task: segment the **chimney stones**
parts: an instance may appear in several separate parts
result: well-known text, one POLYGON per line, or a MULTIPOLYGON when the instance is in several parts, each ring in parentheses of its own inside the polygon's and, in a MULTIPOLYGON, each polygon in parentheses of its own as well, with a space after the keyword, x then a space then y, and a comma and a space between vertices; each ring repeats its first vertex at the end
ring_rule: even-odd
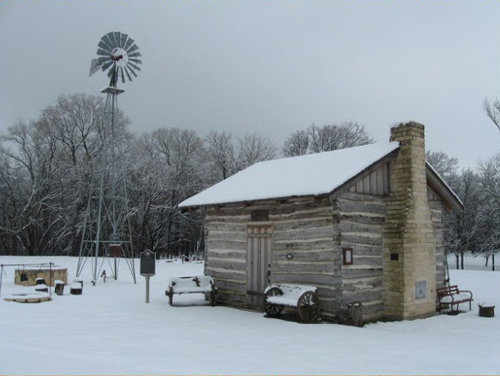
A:
POLYGON ((436 281, 436 247, 430 209, 427 197, 426 162, 425 151, 424 125, 413 122, 397 125, 391 129, 390 141, 397 141, 401 144, 397 156, 391 165, 390 174, 391 193, 388 198, 387 205, 386 220, 383 237, 383 254, 384 272, 383 279, 385 316, 389 319, 408 319, 433 315, 436 309, 435 301, 436 297, 435 287, 436 281))

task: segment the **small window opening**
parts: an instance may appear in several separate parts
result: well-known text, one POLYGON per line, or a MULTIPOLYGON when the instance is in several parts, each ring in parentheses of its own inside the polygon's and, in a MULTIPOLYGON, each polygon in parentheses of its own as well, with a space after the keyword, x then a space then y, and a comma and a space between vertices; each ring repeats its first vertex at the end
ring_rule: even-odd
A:
POLYGON ((251 214, 251 221, 256 222, 268 221, 269 219, 269 215, 268 210, 253 210, 251 214))
POLYGON ((353 252, 352 248, 343 248, 343 265, 352 265, 353 263, 353 252))

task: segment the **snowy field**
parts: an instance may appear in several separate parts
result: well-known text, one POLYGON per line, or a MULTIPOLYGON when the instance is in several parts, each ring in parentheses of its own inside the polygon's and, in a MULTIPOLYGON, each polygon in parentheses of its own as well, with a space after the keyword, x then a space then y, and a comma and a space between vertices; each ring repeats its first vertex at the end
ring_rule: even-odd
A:
MULTIPOLYGON (((319 374, 499 374, 500 367, 500 272, 479 271, 483 258, 466 261, 477 270, 450 271, 453 284, 474 291, 473 310, 456 316, 442 315, 414 321, 370 324, 360 328, 331 324, 304 324, 265 317, 261 313, 216 306, 208 306, 201 295, 174 296, 174 307, 170 307, 164 293, 168 277, 202 274, 202 263, 158 262, 156 275, 151 280, 151 297, 149 305, 145 303, 145 279, 138 274, 138 283, 134 285, 126 265, 122 261, 119 281, 109 280, 92 286, 86 277, 82 296, 69 295, 68 285, 63 296, 53 295, 53 301, 35 304, 25 304, 3 301, 10 293, 31 292, 33 288, 14 285, 14 268, 7 268, 3 277, 0 306, 0 374, 319 374), (496 318, 479 318, 477 304, 484 301, 496 304, 496 318)), ((53 262, 60 266, 68 267, 70 280, 74 278, 77 258, 63 257, 22 257, 0 256, 0 264, 14 263, 53 262)), ((90 276, 90 264, 83 271, 90 276)))

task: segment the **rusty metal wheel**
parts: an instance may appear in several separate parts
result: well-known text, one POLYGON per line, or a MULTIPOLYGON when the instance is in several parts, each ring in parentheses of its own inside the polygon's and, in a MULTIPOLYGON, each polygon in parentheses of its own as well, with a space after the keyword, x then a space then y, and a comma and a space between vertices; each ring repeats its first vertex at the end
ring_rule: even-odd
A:
POLYGON ((317 321, 319 317, 319 305, 315 293, 311 291, 306 291, 308 292, 303 293, 299 299, 297 307, 299 316, 302 321, 307 323, 317 321))
POLYGON ((274 304, 270 303, 267 302, 268 297, 277 296, 282 296, 283 292, 277 287, 273 287, 266 292, 264 305, 265 311, 268 317, 278 317, 281 313, 284 307, 281 305, 274 304))

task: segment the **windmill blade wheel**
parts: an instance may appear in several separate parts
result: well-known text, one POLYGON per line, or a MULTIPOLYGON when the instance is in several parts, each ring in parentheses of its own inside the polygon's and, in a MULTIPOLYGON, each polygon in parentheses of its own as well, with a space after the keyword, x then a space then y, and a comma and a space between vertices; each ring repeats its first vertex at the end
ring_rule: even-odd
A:
POLYGON ((297 307, 299 316, 302 321, 308 323, 316 321, 319 319, 319 304, 315 293, 311 291, 307 291, 300 296, 297 307))
POLYGON ((110 77, 110 86, 114 87, 119 79, 124 83, 127 81, 132 81, 132 76, 137 77, 136 71, 140 71, 141 59, 138 58, 142 56, 139 51, 139 47, 135 44, 134 40, 124 33, 118 32, 109 32, 98 41, 97 58, 91 61, 90 76, 100 69, 110 77))
POLYGON ((265 301, 264 306, 266 314, 269 317, 276 317, 280 316, 280 315, 283 310, 284 306, 270 303, 266 302, 268 297, 277 296, 282 296, 283 292, 278 288, 274 287, 270 289, 266 293, 265 297, 265 301))

